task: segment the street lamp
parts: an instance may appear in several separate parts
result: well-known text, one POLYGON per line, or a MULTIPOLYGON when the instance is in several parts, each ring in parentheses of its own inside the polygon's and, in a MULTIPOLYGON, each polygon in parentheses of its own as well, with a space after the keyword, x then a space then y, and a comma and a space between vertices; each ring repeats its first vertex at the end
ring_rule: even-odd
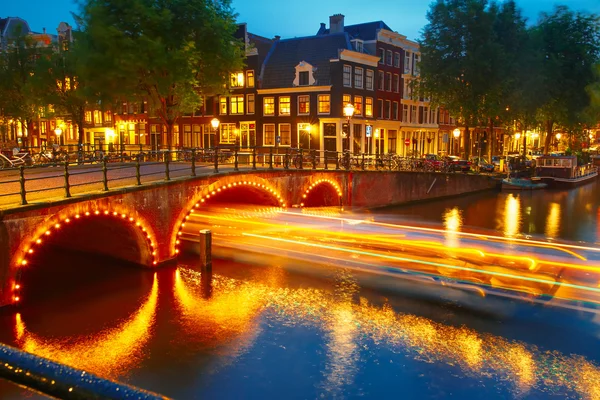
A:
POLYGON ((305 131, 307 132, 308 138, 308 149, 310 152, 311 138, 311 127, 312 127, 310 123, 306 125, 305 126, 305 131))
MULTIPOLYGON (((348 132, 342 131, 342 138, 344 139, 348 139, 351 135, 351 130, 350 121, 355 111, 355 107, 351 103, 347 103, 343 109, 344 116, 346 116, 347 120, 348 132)), ((348 149, 350 147, 348 142, 348 149)))
MULTIPOLYGON (((455 142, 457 141, 460 136, 461 132, 460 129, 457 128, 453 130, 453 137, 455 138, 455 142)), ((460 149, 460 142, 458 142, 458 146, 460 149)), ((459 152, 457 150, 455 154, 459 152)), ((453 147, 454 149, 454 146, 453 147)))
POLYGON ((557 141, 557 145, 556 143, 557 147, 556 146, 557 150, 558 151, 559 142, 562 136, 562 134, 560 133, 556 133, 555 137, 557 141))
POLYGON ((57 127, 54 131, 57 138, 57 142, 60 146, 61 143, 61 141, 62 129, 60 127, 57 127))
POLYGON ((218 146, 217 145, 217 133, 220 123, 220 122, 217 118, 213 118, 211 121, 211 125, 215 132, 214 139, 214 147, 218 146))

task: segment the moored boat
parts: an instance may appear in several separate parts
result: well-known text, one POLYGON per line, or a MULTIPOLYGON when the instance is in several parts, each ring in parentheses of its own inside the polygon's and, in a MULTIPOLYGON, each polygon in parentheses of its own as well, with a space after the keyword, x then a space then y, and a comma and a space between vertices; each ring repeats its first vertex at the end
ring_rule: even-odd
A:
POLYGON ((502 181, 502 190, 536 190, 546 188, 548 184, 541 182, 535 182, 530 179, 516 178, 504 178, 502 181))
POLYGON ((536 176, 544 183, 548 184, 548 188, 568 188, 577 186, 592 182, 598 177, 598 168, 590 164, 578 165, 578 161, 576 156, 541 156, 536 161, 536 176))

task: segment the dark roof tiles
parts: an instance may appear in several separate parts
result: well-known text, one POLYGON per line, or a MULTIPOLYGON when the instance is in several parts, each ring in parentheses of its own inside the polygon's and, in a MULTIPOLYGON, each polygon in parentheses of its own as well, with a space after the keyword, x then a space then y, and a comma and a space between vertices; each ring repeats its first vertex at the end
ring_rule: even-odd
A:
MULTIPOLYGON (((381 29, 392 30, 389 26, 382 21, 374 21, 372 22, 364 23, 360 24, 350 25, 344 27, 344 31, 350 35, 351 39, 374 40, 377 35, 377 31, 381 29)), ((317 35, 329 35, 329 29, 319 29, 317 35)))

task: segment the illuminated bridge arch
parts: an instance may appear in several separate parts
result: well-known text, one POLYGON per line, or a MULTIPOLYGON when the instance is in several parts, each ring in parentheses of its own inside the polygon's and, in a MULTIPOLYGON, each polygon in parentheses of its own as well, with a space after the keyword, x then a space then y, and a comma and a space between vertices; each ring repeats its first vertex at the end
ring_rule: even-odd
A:
POLYGON ((172 256, 179 254, 180 237, 183 233, 186 222, 194 211, 213 200, 239 189, 257 191, 267 196, 275 207, 287 208, 286 203, 280 192, 266 180, 258 177, 250 176, 244 177, 234 176, 222 179, 210 185, 198 196, 184 208, 182 214, 175 223, 176 231, 171 239, 172 256))
POLYGON ((342 191, 338 183, 331 179, 318 179, 309 185, 304 191, 302 195, 302 201, 300 205, 302 207, 339 206, 342 202, 342 191))
MULTIPOLYGON (((24 269, 29 267, 34 256, 47 244, 48 240, 59 232, 77 225, 84 221, 105 224, 109 222, 121 224, 129 230, 128 235, 133 232, 133 240, 138 244, 139 254, 126 253, 120 254, 124 260, 147 266, 156 266, 158 261, 156 238, 150 224, 131 213, 123 210, 118 211, 107 208, 85 211, 63 211, 38 226, 30 237, 22 241, 12 261, 16 268, 16 272, 13 282, 9 285, 12 289, 12 300, 15 304, 22 300, 21 295, 23 284, 21 276, 24 269)), ((92 245, 101 245, 101 243, 93 243, 92 245)), ((116 249, 112 246, 111 251, 116 249)))

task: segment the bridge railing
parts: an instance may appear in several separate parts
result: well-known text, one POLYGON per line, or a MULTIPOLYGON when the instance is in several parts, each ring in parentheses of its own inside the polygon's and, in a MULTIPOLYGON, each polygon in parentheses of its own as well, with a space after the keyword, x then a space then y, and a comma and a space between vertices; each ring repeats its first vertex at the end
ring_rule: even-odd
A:
POLYGON ((47 164, 21 165, 0 171, 0 206, 14 203, 25 205, 30 201, 68 198, 74 195, 98 191, 104 191, 129 186, 139 186, 147 183, 217 173, 221 171, 261 170, 358 170, 448 172, 447 166, 433 164, 422 159, 403 158, 394 154, 376 154, 329 151, 271 147, 231 148, 218 147, 212 148, 190 148, 171 150, 144 148, 137 145, 137 149, 129 148, 129 153, 120 153, 117 159, 105 154, 100 159, 87 163, 71 162, 70 158, 60 162, 56 158, 47 164))

